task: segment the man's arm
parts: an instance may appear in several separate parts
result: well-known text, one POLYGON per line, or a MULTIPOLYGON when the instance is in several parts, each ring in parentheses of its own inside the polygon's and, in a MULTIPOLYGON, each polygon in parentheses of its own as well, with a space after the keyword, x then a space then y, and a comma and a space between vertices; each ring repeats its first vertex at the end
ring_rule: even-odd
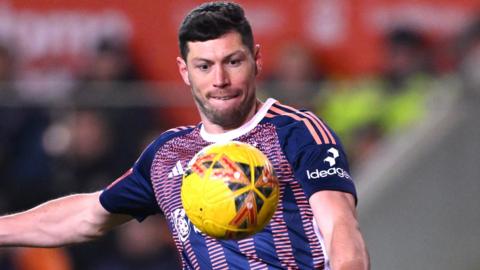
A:
POLYGON ((99 198, 101 192, 94 193, 71 195, 47 202, 27 211, 16 214, 0 217, 0 246, 22 246, 45 247, 53 247, 88 241, 97 238, 105 233, 113 227, 128 221, 131 217, 123 215, 112 214, 105 210, 100 203, 99 198))
POLYGON ((362 269, 369 269, 369 259, 368 254, 364 240, 361 234, 356 216, 355 204, 353 196, 348 193, 336 191, 320 191, 312 195, 309 200, 316 221, 323 236, 326 243, 327 253, 330 259, 330 265, 333 270, 347 269, 351 270, 362 269))

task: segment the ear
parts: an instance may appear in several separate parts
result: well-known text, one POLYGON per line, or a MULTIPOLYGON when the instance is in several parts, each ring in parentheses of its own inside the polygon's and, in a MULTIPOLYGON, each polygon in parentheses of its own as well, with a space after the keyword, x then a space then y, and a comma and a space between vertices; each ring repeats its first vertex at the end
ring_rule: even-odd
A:
POLYGON ((260 50, 260 45, 258 44, 256 44, 254 48, 254 52, 255 68, 255 75, 257 75, 262 71, 263 63, 262 56, 260 50))
POLYGON ((186 85, 190 86, 190 81, 189 79, 187 65, 184 59, 180 57, 177 57, 176 60, 179 71, 180 74, 182 78, 186 85))

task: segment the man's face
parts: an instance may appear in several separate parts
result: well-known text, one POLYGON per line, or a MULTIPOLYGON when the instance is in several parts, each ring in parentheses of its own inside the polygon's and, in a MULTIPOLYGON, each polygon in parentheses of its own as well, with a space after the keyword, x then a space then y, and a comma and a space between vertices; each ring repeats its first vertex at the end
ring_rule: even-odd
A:
POLYGON ((255 94, 255 80, 259 58, 258 47, 255 48, 255 56, 242 42, 240 34, 234 32, 230 32, 216 39, 200 42, 188 42, 188 54, 185 62, 182 58, 177 58, 180 72, 185 83, 190 86, 195 101, 199 109, 202 120, 228 129, 239 127, 254 113, 256 101, 255 94))

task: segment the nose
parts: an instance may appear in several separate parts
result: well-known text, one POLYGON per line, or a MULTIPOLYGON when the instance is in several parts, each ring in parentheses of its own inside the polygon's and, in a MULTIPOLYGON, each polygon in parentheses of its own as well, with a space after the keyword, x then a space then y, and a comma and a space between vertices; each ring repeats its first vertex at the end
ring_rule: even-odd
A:
POLYGON ((214 82, 213 86, 217 88, 223 88, 227 87, 230 83, 228 73, 223 66, 219 66, 215 71, 215 75, 214 82))

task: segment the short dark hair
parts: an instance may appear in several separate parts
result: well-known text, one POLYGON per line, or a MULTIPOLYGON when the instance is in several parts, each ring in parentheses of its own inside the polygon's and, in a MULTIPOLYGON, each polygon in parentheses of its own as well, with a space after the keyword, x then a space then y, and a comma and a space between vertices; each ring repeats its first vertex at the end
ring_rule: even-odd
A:
POLYGON ((236 3, 230 2, 208 2, 210 3, 205 3, 192 10, 184 19, 179 30, 179 42, 180 52, 183 59, 187 59, 188 49, 187 43, 194 41, 205 41, 215 39, 229 32, 238 32, 241 36, 243 44, 247 46, 249 50, 253 53, 253 36, 250 24, 246 18, 242 7, 236 3))

